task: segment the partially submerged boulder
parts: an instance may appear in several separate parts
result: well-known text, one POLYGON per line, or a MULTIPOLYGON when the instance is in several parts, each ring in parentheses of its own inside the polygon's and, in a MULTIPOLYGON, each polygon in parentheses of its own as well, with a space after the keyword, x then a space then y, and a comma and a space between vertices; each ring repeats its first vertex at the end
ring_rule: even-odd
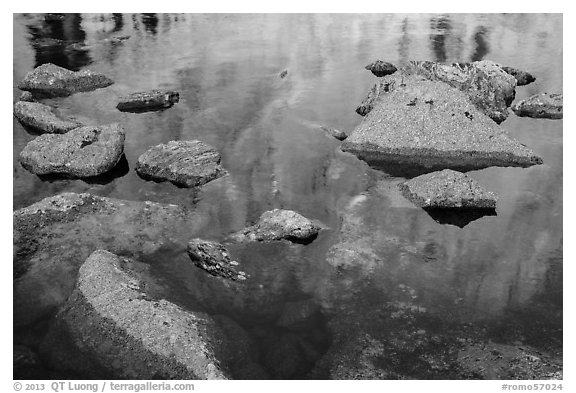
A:
POLYGON ((120 102, 116 105, 118 110, 128 112, 141 112, 169 108, 179 101, 179 93, 174 91, 169 91, 151 90, 153 91, 133 93, 125 97, 120 98, 120 102))
POLYGON ((439 172, 435 172, 419 176, 400 184, 399 187, 405 197, 414 203, 416 206, 424 208, 474 208, 493 209, 496 207, 497 197, 492 193, 487 191, 474 180, 461 172, 447 169, 439 172))
POLYGON ((89 70, 83 70, 75 72, 69 70, 50 63, 46 63, 36 68, 27 74, 23 80, 18 85, 19 89, 32 92, 35 95, 50 97, 54 97, 67 96, 79 92, 84 92, 106 87, 112 85, 114 81, 102 74, 96 73, 89 70))
POLYGON ((195 187, 200 186, 227 174, 226 170, 220 165, 221 158, 219 153, 210 145, 196 140, 190 141, 172 141, 152 147, 139 157, 136 166, 136 172, 143 178, 160 182, 169 181, 181 187, 195 187))
POLYGON ((535 81, 536 79, 534 76, 527 72, 511 67, 505 66, 500 67, 507 73, 511 75, 515 78, 517 82, 517 86, 523 86, 531 83, 535 81))
POLYGON ((146 292, 146 285, 130 267, 133 262, 103 250, 94 251, 80 268, 76 288, 56 316, 50 331, 43 344, 46 355, 54 367, 74 371, 97 378, 138 379, 228 379, 227 372, 222 369, 216 355, 218 342, 214 338, 217 327, 212 319, 204 313, 187 311, 166 300, 149 298, 146 292))
POLYGON ((397 73, 383 78, 382 84, 387 87, 388 92, 380 95, 373 108, 363 121, 341 145, 343 151, 351 152, 372 165, 384 169, 391 166, 400 165, 420 168, 427 172, 449 168, 460 170, 478 169, 493 166, 518 166, 525 167, 542 163, 542 159, 531 150, 508 136, 501 128, 475 107, 470 101, 465 93, 442 82, 429 80, 424 77, 416 75, 401 75, 397 73))
POLYGON ((231 238, 238 241, 269 241, 286 239, 293 242, 306 244, 312 241, 317 237, 320 227, 305 217, 291 210, 274 209, 263 213, 255 225, 245 228, 232 235, 231 238))
POLYGON ((512 109, 517 116, 524 117, 556 119, 563 119, 563 94, 557 94, 543 93, 532 96, 513 105, 512 109))
POLYGON ((341 141, 347 138, 348 136, 345 132, 334 128, 323 126, 318 127, 327 135, 331 137, 335 138, 341 141))
POLYGON ((230 257, 230 252, 221 244, 216 242, 199 239, 194 239, 188 243, 187 252, 190 258, 196 266, 204 270, 214 276, 220 277, 232 280, 245 280, 246 276, 244 272, 239 271, 234 267, 238 265, 238 261, 232 261, 230 257))
POLYGON ((14 327, 21 327, 49 317, 66 299, 72 291, 80 265, 93 251, 104 248, 117 254, 130 255, 138 259, 152 258, 160 250, 179 250, 184 253, 191 234, 202 229, 208 219, 192 210, 177 206, 150 202, 130 201, 101 197, 89 194, 65 193, 44 199, 30 206, 17 210, 13 214, 13 265, 14 279, 13 283, 14 327))
POLYGON ((20 162, 25 169, 37 175, 57 174, 73 178, 84 178, 97 176, 105 173, 114 168, 119 161, 123 153, 125 134, 123 129, 118 123, 96 127, 87 126, 74 129, 64 134, 44 134, 29 142, 20 154, 20 162))
POLYGON ((378 77, 381 77, 395 73, 397 69, 393 64, 379 60, 377 60, 365 66, 365 69, 369 70, 378 77))
POLYGON ((62 134, 74 129, 83 126, 79 122, 63 119, 55 108, 40 103, 20 101, 14 105, 14 116, 24 125, 44 133, 53 133, 62 134))

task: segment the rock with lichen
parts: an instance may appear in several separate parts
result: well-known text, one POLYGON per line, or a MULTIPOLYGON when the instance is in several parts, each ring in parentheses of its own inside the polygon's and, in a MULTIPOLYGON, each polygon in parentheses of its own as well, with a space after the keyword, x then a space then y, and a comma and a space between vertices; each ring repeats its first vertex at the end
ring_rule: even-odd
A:
POLYGON ((558 94, 542 93, 540 94, 534 95, 513 105, 512 109, 517 116, 525 117, 555 119, 563 119, 563 94, 558 94))
POLYGON ((196 266, 214 276, 225 278, 233 281, 246 279, 246 275, 235 268, 239 262, 231 260, 229 251, 221 244, 216 242, 199 239, 192 239, 187 246, 187 253, 196 266))
POLYGON ((125 97, 122 97, 116 107, 118 110, 126 112, 140 112, 158 110, 168 108, 179 102, 179 93, 174 91, 169 91, 151 90, 153 91, 133 93, 125 97))

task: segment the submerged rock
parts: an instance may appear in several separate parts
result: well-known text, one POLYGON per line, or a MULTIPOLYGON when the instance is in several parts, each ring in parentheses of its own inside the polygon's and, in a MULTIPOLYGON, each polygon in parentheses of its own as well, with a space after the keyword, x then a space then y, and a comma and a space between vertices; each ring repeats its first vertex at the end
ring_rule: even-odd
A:
POLYGON ((221 368, 216 355, 218 342, 214 342, 216 325, 210 317, 202 313, 187 311, 166 300, 149 298, 146 292, 146 285, 131 268, 132 261, 121 258, 107 251, 97 250, 91 254, 79 270, 76 288, 56 316, 49 333, 43 344, 44 351, 54 367, 74 371, 97 378, 144 379, 229 379, 226 371, 221 368))
POLYGON ((96 249, 106 249, 117 254, 130 255, 137 259, 152 258, 160 249, 185 251, 190 235, 204 226, 207 220, 204 216, 178 206, 150 202, 130 201, 102 197, 86 194, 65 193, 44 199, 30 206, 17 210, 13 214, 13 265, 14 279, 13 283, 14 327, 20 327, 47 318, 61 306, 72 291, 80 265, 96 249))
POLYGON ((313 300, 309 299, 309 300, 286 302, 276 323, 279 326, 291 329, 304 329, 308 328, 316 322, 320 316, 321 307, 313 300))
POLYGON ((84 92, 106 87, 112 85, 114 82, 104 75, 87 70, 83 70, 75 72, 69 70, 50 63, 46 63, 36 68, 27 74, 23 80, 18 85, 19 89, 32 92, 35 95, 39 95, 51 97, 67 96, 79 92, 84 92))
POLYGON ((122 156, 125 136, 124 131, 119 124, 115 123, 110 125, 95 127, 80 127, 61 135, 57 134, 44 134, 29 142, 20 154, 20 162, 25 169, 37 175, 56 174, 63 175, 73 178, 81 178, 97 176, 107 172, 114 168, 122 156))
POLYGON ((281 79, 285 78, 288 74, 288 70, 283 70, 279 75, 281 79))
POLYGON ((24 125, 45 133, 55 133, 62 134, 74 129, 82 126, 83 124, 73 121, 63 119, 55 108, 40 103, 20 101, 14 105, 14 116, 24 125))
POLYGON ((404 196, 419 207, 426 208, 478 208, 495 209, 497 199, 494 194, 485 190, 473 179, 462 173, 447 169, 442 171, 428 174, 417 177, 400 184, 399 186, 404 196))
POLYGON ((531 150, 508 136, 504 131, 471 103, 466 94, 442 82, 429 80, 424 77, 415 75, 401 75, 397 73, 383 78, 382 85, 387 86, 388 92, 380 95, 373 108, 363 121, 341 145, 341 150, 353 153, 370 164, 384 169, 396 165, 418 167, 428 172, 447 168, 464 170, 477 169, 493 166, 520 166, 525 167, 542 163, 542 159, 531 150))
POLYGON ((505 72, 511 75, 515 78, 517 82, 517 86, 523 86, 531 83, 535 81, 536 79, 534 76, 527 72, 512 67, 504 66, 502 67, 501 67, 505 72))
POLYGON ((191 141, 171 141, 166 144, 161 144, 153 147, 148 150, 139 157, 136 168, 137 173, 143 178, 161 182, 164 181, 169 181, 181 187, 195 187, 200 186, 227 174, 227 172, 220 164, 221 159, 220 155, 212 146, 196 140, 191 141))
POLYGON ((246 275, 232 267, 239 263, 231 260, 229 251, 220 243, 198 239, 194 239, 188 243, 187 252, 190 258, 196 266, 206 271, 212 275, 225 278, 232 280, 242 280, 246 279, 246 275))
POLYGON ((285 239, 297 243, 309 243, 315 239, 320 229, 320 227, 305 217, 293 211, 289 210, 274 209, 263 213, 255 225, 245 228, 231 236, 232 239, 239 241, 269 241, 285 239))
POLYGON ((513 105, 512 109, 517 116, 524 117, 558 119, 563 119, 563 94, 557 94, 543 93, 532 96, 513 105))
POLYGON ((379 60, 377 60, 372 63, 368 64, 364 69, 369 70, 378 77, 381 77, 395 73, 397 69, 393 64, 379 60))
POLYGON ((342 141, 348 137, 348 135, 344 132, 334 128, 322 126, 321 125, 320 130, 321 130, 327 135, 342 141))
POLYGON ((153 91, 133 93, 125 97, 122 97, 117 105, 117 110, 128 112, 139 112, 169 108, 179 101, 179 93, 174 91, 169 91, 151 90, 153 91))

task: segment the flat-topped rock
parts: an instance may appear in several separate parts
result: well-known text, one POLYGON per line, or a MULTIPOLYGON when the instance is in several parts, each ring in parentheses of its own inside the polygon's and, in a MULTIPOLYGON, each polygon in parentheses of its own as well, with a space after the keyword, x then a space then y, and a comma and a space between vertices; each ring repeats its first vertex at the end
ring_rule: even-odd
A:
POLYGON ((449 168, 464 170, 477 169, 493 166, 518 166, 525 167, 542 163, 542 159, 531 150, 507 135, 505 131, 472 104, 465 93, 442 82, 429 80, 423 76, 395 74, 383 78, 383 84, 389 90, 379 95, 374 107, 363 121, 341 145, 341 150, 353 153, 370 164, 385 170, 392 165, 401 165, 419 167, 427 172, 449 168))
POLYGON ((556 119, 563 119, 563 94, 542 93, 532 96, 513 105, 512 109, 517 116, 524 117, 556 119))
POLYGON ((320 227, 305 217, 291 210, 274 209, 263 213, 256 224, 239 231, 230 237, 237 241, 270 241, 283 239, 298 243, 309 243, 315 239, 320 229, 320 227))
POLYGON ((87 126, 74 129, 64 134, 44 134, 29 142, 20 154, 20 162, 25 169, 37 175, 57 174, 73 178, 83 178, 97 176, 105 173, 114 168, 122 156, 125 136, 123 128, 118 124, 114 124, 96 127, 87 126))
POLYGON ((235 266, 239 265, 237 261, 232 261, 230 257, 230 252, 221 244, 216 242, 199 239, 194 239, 187 244, 187 253, 196 266, 214 276, 221 277, 235 281, 238 280, 246 280, 246 274, 237 270, 235 266))
POLYGON ((133 93, 125 97, 121 97, 120 101, 117 105, 117 110, 128 112, 140 112, 158 110, 168 108, 179 102, 179 93, 174 91, 169 91, 151 90, 153 91, 133 93))
POLYGON ((33 102, 19 101, 14 106, 14 116, 24 125, 44 133, 55 133, 62 134, 84 125, 79 122, 63 119, 55 108, 39 103, 33 102))
POLYGON ((397 69, 393 64, 379 60, 377 60, 365 66, 365 69, 370 70, 376 77, 381 77, 395 73, 397 69))
POLYGON ((456 208, 495 209, 497 200, 496 196, 492 193, 487 191, 474 180, 461 172, 447 169, 439 172, 435 172, 419 176, 400 184, 399 187, 403 195, 417 206, 424 208, 456 208))
POLYGON ((169 181, 181 187, 195 187, 200 186, 227 174, 227 172, 220 164, 221 158, 219 153, 211 146, 207 144, 196 140, 190 141, 171 141, 166 144, 160 144, 149 149, 138 158, 136 170, 139 175, 144 178, 160 182, 165 181, 169 181))
POLYGON ((523 86, 531 83, 535 81, 536 79, 534 76, 527 72, 512 67, 506 66, 502 66, 501 68, 507 73, 511 75, 515 78, 517 82, 517 86, 523 86))
POLYGON ((107 251, 97 250, 91 254, 80 268, 75 289, 56 316, 49 333, 43 344, 44 350, 52 365, 63 370, 72 370, 89 376, 123 379, 228 379, 227 372, 222 369, 216 355, 218 343, 215 332, 217 328, 213 320, 206 314, 187 311, 166 300, 149 298, 145 284, 131 268, 134 262, 117 256, 107 251))
POLYGON ((114 81, 102 74, 96 73, 89 70, 83 70, 74 72, 47 62, 27 74, 23 80, 18 85, 19 89, 32 92, 35 95, 39 95, 49 97, 67 96, 79 92, 84 92, 106 87, 112 85, 114 81))

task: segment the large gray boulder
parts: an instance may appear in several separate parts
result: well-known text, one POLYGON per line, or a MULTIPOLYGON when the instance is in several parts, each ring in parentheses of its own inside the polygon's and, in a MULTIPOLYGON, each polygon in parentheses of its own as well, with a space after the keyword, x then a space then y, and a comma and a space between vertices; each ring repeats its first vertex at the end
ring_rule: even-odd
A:
POLYGON ((140 112, 156 110, 168 108, 179 102, 179 93, 174 91, 169 91, 151 90, 153 91, 133 93, 125 97, 122 97, 117 105, 117 110, 128 112, 140 112))
POLYGON ((473 179, 462 173, 447 169, 439 172, 435 172, 419 176, 400 184, 399 187, 405 197, 411 201, 417 206, 424 208, 478 208, 495 209, 497 200, 494 194, 485 190, 473 179))
POLYGON ((432 81, 420 75, 394 74, 383 78, 382 83, 388 91, 378 96, 373 108, 363 121, 341 145, 341 150, 353 153, 370 164, 381 167, 399 164, 424 168, 428 172, 447 168, 464 170, 477 169, 493 166, 518 166, 525 167, 542 163, 542 159, 531 150, 508 136, 505 131, 479 110, 470 100, 467 94, 440 81, 432 81))
POLYGON ((513 105, 512 109, 517 116, 524 117, 556 119, 563 119, 563 94, 558 94, 542 93, 540 94, 534 95, 513 105))
POLYGON ((189 312, 166 300, 150 298, 146 291, 146 285, 131 268, 134 262, 117 256, 107 251, 97 250, 89 256, 79 270, 78 280, 73 292, 56 316, 49 333, 43 344, 43 351, 53 367, 68 371, 72 371, 97 378, 136 379, 228 379, 227 372, 222 369, 216 355, 218 342, 215 323, 208 315, 198 312, 189 312))
POLYGON ((191 234, 206 225, 207 220, 204 216, 179 206, 137 201, 130 201, 101 197, 89 194, 65 193, 44 199, 30 206, 17 210, 13 214, 13 277, 14 327, 21 327, 49 317, 60 307, 71 293, 81 264, 96 249, 106 249, 119 255, 130 255, 138 259, 152 258, 162 248, 184 253, 191 234))
POLYGON ((96 73, 89 70, 83 70, 74 72, 47 62, 27 74, 23 80, 18 85, 19 89, 32 92, 35 95, 49 97, 54 97, 67 96, 79 92, 84 92, 106 87, 111 85, 115 82, 102 74, 96 73))
POLYGON ((19 101, 14 106, 14 116, 24 125, 44 133, 55 133, 62 134, 84 125, 79 122, 63 119, 55 108, 39 103, 33 102, 19 101))
POLYGON ((227 174, 226 170, 220 165, 221 158, 219 153, 210 145, 196 140, 190 141, 172 141, 152 147, 139 157, 136 166, 136 172, 143 178, 160 182, 169 181, 181 187, 195 187, 200 186, 227 174))
POLYGON ((37 175, 57 174, 73 178, 83 178, 96 176, 106 173, 115 167, 123 153, 125 134, 123 129, 118 123, 96 127, 89 126, 77 128, 64 134, 44 134, 29 142, 20 154, 20 162, 25 169, 37 175))
POLYGON ((232 239, 238 241, 271 241, 283 239, 298 243, 309 243, 315 239, 321 227, 300 214, 290 210, 275 209, 263 213, 255 225, 243 229, 230 236, 232 239))

